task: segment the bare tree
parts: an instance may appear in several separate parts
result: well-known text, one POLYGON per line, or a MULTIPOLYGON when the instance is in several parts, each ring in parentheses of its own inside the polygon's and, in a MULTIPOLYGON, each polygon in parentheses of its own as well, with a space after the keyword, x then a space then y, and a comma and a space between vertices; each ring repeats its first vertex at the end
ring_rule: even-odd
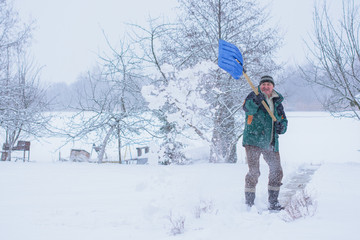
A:
POLYGON ((77 112, 71 125, 72 132, 68 133, 71 139, 83 138, 94 132, 101 140, 101 147, 97 162, 102 163, 107 144, 115 138, 118 142, 118 149, 119 163, 122 163, 121 154, 121 149, 123 145, 137 141, 135 136, 139 135, 147 122, 143 116, 144 102, 140 93, 140 89, 141 79, 138 74, 139 66, 135 58, 130 45, 124 40, 120 42, 120 49, 116 49, 108 42, 111 55, 104 54, 100 56, 100 65, 81 77, 80 86, 78 89, 78 106, 74 108, 77 112))
POLYGON ((0 91, 0 95, 2 99, 0 106, 1 127, 6 131, 5 144, 9 150, 7 154, 7 160, 11 161, 11 152, 17 140, 21 137, 39 137, 47 131, 51 117, 52 116, 46 113, 48 105, 46 98, 45 91, 40 85, 39 80, 39 74, 40 68, 38 68, 33 63, 28 61, 20 52, 18 62, 13 62, 12 64, 17 67, 17 72, 11 75, 11 79, 8 79, 1 81, 2 87, 0 91))
POLYGON ((325 0, 321 6, 315 6, 315 11, 313 20, 314 24, 314 32, 311 40, 307 44, 309 50, 311 54, 308 58, 309 66, 301 68, 303 74, 309 82, 320 86, 328 91, 328 96, 323 102, 324 108, 332 113, 340 114, 342 116, 349 116, 354 117, 360 120, 360 42, 360 32, 359 5, 355 5, 355 1, 352 0, 348 1, 343 1, 342 15, 339 21, 330 17, 325 0), (343 111, 350 111, 353 113, 349 115, 343 111))
MULTIPOLYGON (((272 73, 280 68, 275 64, 271 57, 280 45, 278 30, 274 28, 265 28, 269 15, 265 7, 261 7, 256 1, 216 0, 179 0, 181 12, 176 28, 163 39, 163 53, 167 58, 167 62, 173 64, 178 68, 185 68, 190 67, 201 61, 211 61, 217 64, 218 54, 218 42, 220 38, 231 42, 238 46, 243 54, 246 68, 250 76, 255 78, 265 73, 272 73)), ((215 70, 212 78, 203 83, 203 87, 206 92, 207 100, 212 106, 215 111, 211 119, 213 132, 210 157, 210 162, 225 162, 232 163, 237 162, 236 145, 242 133, 241 125, 244 119, 240 110, 243 100, 250 90, 245 81, 234 80, 222 70, 215 70)))

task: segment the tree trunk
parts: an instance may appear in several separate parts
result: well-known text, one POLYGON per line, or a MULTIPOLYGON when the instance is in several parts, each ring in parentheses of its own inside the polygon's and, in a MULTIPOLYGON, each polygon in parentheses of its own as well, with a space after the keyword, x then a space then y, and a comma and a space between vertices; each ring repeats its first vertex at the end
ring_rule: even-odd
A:
POLYGON ((105 152, 105 149, 109 139, 113 131, 116 126, 114 124, 109 130, 105 137, 101 146, 101 148, 100 152, 98 156, 98 163, 102 163, 105 152))
POLYGON ((122 162, 121 155, 121 141, 120 130, 120 126, 118 121, 117 125, 117 129, 118 143, 118 154, 119 164, 123 163, 122 162))
POLYGON ((237 143, 236 139, 236 135, 234 130, 235 124, 235 120, 233 116, 229 116, 229 112, 225 106, 220 106, 217 111, 215 118, 213 134, 212 139, 212 143, 210 150, 210 162, 216 163, 218 162, 233 163, 237 163, 236 143, 237 143))

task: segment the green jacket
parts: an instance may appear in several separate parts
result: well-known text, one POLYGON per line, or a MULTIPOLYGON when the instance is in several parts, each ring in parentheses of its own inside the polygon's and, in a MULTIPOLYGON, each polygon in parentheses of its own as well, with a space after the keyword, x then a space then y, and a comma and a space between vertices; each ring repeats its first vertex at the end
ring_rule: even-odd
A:
POLYGON ((277 152, 279 151, 279 141, 278 143, 279 134, 283 134, 286 132, 287 128, 288 121, 286 117, 282 103, 283 99, 282 95, 277 92, 277 96, 273 97, 274 109, 274 114, 277 120, 281 125, 281 129, 277 132, 274 125, 273 121, 269 114, 264 107, 260 103, 260 106, 255 103, 254 100, 256 96, 254 92, 251 92, 247 97, 243 105, 243 108, 246 114, 244 134, 243 135, 243 146, 250 145, 259 147, 264 149, 268 149, 277 152))

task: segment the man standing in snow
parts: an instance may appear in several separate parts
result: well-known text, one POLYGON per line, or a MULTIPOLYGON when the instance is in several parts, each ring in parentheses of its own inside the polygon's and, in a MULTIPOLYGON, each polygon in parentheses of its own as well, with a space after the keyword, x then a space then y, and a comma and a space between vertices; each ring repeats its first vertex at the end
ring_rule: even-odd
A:
POLYGON ((251 207, 254 203, 256 186, 260 175, 259 159, 261 154, 266 162, 269 166, 269 183, 268 181, 269 207, 270 210, 281 210, 284 208, 279 204, 278 199, 283 173, 280 160, 278 135, 286 132, 288 123, 282 103, 283 99, 282 95, 274 90, 274 82, 271 76, 266 75, 262 77, 258 88, 260 94, 256 95, 253 91, 248 95, 244 103, 243 108, 246 114, 245 128, 243 136, 243 145, 245 148, 249 170, 245 179, 245 200, 247 205, 251 207), (270 109, 278 121, 274 122, 262 104, 262 100, 265 100, 270 109))

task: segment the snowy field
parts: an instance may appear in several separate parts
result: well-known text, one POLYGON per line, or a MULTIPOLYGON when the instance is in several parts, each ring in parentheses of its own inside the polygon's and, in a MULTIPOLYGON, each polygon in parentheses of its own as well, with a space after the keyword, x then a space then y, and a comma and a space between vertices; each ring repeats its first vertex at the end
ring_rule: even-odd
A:
MULTIPOLYGON (((280 137, 280 149, 284 173, 284 186, 296 173, 300 167, 319 166, 306 188, 314 203, 308 214, 298 220, 290 221, 287 212, 276 213, 258 212, 266 207, 267 197, 267 167, 264 161, 261 162, 261 174, 257 190, 257 196, 254 209, 248 211, 244 204, 244 178, 247 171, 243 149, 239 143, 239 160, 237 164, 209 164, 204 161, 186 166, 130 165, 57 162, 59 151, 59 139, 53 143, 51 139, 46 139, 40 143, 32 142, 31 162, 0 162, 0 240, 53 240, 132 239, 141 240, 150 239, 203 240, 262 239, 266 240, 293 239, 335 240, 342 239, 350 240, 360 239, 360 187, 360 122, 352 119, 333 118, 329 114, 320 112, 288 112, 289 125, 288 132, 280 137)), ((207 148, 193 149, 195 156, 208 155, 207 148)))

